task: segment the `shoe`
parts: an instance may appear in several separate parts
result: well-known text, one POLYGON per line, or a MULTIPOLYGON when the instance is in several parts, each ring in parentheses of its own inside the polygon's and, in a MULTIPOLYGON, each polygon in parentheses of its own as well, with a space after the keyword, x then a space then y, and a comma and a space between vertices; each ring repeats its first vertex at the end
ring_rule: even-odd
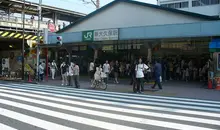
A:
POLYGON ((61 84, 62 87, 64 84, 61 84))
POLYGON ((156 87, 153 86, 150 88, 154 89, 156 87))

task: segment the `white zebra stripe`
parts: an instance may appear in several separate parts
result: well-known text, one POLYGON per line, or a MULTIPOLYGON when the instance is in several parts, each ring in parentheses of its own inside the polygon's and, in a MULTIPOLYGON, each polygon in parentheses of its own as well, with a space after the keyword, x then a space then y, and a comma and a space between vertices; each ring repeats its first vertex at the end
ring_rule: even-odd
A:
MULTIPOLYGON (((124 102, 139 104, 146 105, 152 105, 168 107, 172 107, 179 108, 199 110, 211 111, 220 112, 220 109, 219 108, 215 108, 202 106, 189 106, 182 104, 176 104, 166 103, 160 102, 162 103, 156 102, 143 101, 132 99, 134 100, 130 99, 120 99, 120 98, 116 96, 112 97, 98 96, 90 95, 85 93, 83 96, 85 97, 98 99, 107 100, 111 100, 115 101, 124 102)), ((82 96, 82 94, 73 93, 67 92, 64 91, 66 90, 57 89, 51 89, 53 90, 43 87, 45 88, 38 87, 40 88, 32 87, 28 86, 28 89, 32 88, 34 90, 42 90, 50 92, 53 92, 55 90, 60 93, 62 90, 62 94, 67 94, 67 95, 71 94, 73 96, 82 96), (60 90, 61 91, 57 91, 59 90, 60 90)), ((18 85, 19 87, 23 85, 18 85)), ((180 100, 179 103, 181 103, 180 100)))
MULTIPOLYGON (((122 128, 126 130, 141 130, 141 129, 129 127, 121 125, 113 124, 101 121, 97 121, 90 119, 74 116, 68 114, 60 113, 62 112, 57 112, 50 110, 32 106, 24 104, 6 100, 2 99, 0 99, 1 104, 5 104, 16 107, 31 111, 36 112, 50 116, 56 117, 62 119, 69 120, 75 122, 92 126, 100 127, 101 128, 111 130, 115 130, 122 129, 122 128)), ((203 130, 213 130, 213 129, 201 127, 194 126, 181 124, 155 120, 146 119, 138 122, 142 124, 154 125, 167 128, 177 129, 181 129, 183 128, 187 130, 198 130, 196 129, 203 130)), ((112 118, 112 116, 108 117, 111 118, 112 118)), ((133 118, 134 120, 136 119, 134 118, 133 118)))
POLYGON ((16 129, 11 127, 4 124, 0 123, 0 130, 18 130, 16 129))
MULTIPOLYGON (((215 104, 201 103, 196 102, 182 101, 171 100, 167 100, 167 98, 163 99, 156 99, 152 97, 152 98, 141 97, 136 95, 137 94, 131 94, 130 96, 121 94, 120 95, 116 95, 113 93, 105 93, 101 92, 97 93, 97 92, 94 93, 94 91, 88 91, 84 89, 83 90, 81 89, 82 90, 77 89, 73 89, 69 90, 68 88, 65 88, 65 92, 75 92, 85 94, 92 94, 97 95, 104 96, 115 97, 129 99, 137 100, 152 101, 156 101, 168 103, 172 103, 188 105, 202 105, 204 108, 204 106, 209 107, 219 107, 220 109, 220 101, 219 104, 215 104)), ((44 86, 45 89, 54 90, 58 91, 59 90, 63 90, 63 88, 45 88, 44 86)), ((40 86, 29 85, 30 88, 30 86, 35 87, 41 87, 41 84, 40 86)))
MULTIPOLYGON (((159 96, 151 95, 139 95, 128 93, 113 92, 103 91, 95 90, 81 89, 69 88, 65 88, 65 90, 70 90, 71 93, 73 91, 71 90, 80 91, 90 92, 97 93, 112 94, 126 96, 132 96, 148 98, 153 98, 164 99, 168 100, 183 101, 197 102, 204 103, 216 104, 220 104, 220 101, 212 101, 206 100, 196 99, 188 98, 172 97, 159 96)), ((38 85, 30 84, 24 84, 25 87, 25 85, 27 86, 42 87, 47 87, 52 88, 63 89, 63 87, 56 86, 46 85, 42 85, 36 84, 38 85)), ((22 85, 20 84, 11 84, 14 85, 22 85)))
POLYGON ((66 99, 53 98, 45 96, 31 94, 27 94, 19 92, 10 91, 6 90, 0 90, 0 92, 5 92, 10 93, 12 94, 6 94, 0 93, 0 96, 4 96, 7 97, 21 100, 25 101, 42 105, 42 104, 47 106, 54 107, 61 109, 64 109, 77 112, 86 114, 99 115, 105 117, 110 117, 115 119, 124 120, 137 123, 146 119, 135 119, 139 121, 135 121, 134 119, 129 119, 131 118, 121 115, 122 116, 95 111, 90 110, 82 108, 73 107, 45 101, 41 101, 45 99, 53 101, 58 101, 66 103, 74 104, 79 105, 93 107, 100 109, 109 110, 115 111, 123 113, 124 112, 129 113, 142 115, 155 117, 162 118, 178 120, 183 121, 188 121, 200 123, 210 124, 215 125, 219 125, 220 127, 220 121, 208 119, 195 118, 195 117, 180 116, 172 114, 167 114, 161 113, 151 112, 136 110, 126 109, 114 107, 107 106, 101 105, 97 105, 89 103, 84 103, 75 101, 65 100, 66 99), (12 95, 14 94, 18 94, 20 95, 33 97, 43 99, 41 100, 33 99, 34 98, 29 98, 18 96, 12 95))
MULTIPOLYGON (((44 129, 51 130, 77 130, 75 129, 64 126, 53 123, 46 121, 36 118, 29 116, 19 113, 5 109, 0 107, 0 115, 1 115, 17 120, 22 122, 27 123, 31 125, 33 125, 44 129)), ((3 128, 2 130, 4 130, 3 128)))
MULTIPOLYGON (((50 110, 38 107, 36 107, 20 103, 10 101, 2 99, 0 99, 0 103, 16 107, 27 110, 34 112, 40 113, 48 116, 52 116, 61 119, 68 120, 74 122, 80 123, 83 124, 97 127, 110 130, 122 129, 123 130, 141 130, 141 129, 130 127, 125 126, 111 123, 109 123, 101 121, 90 119, 82 117, 71 115, 63 113, 50 110)), ((41 104, 44 105, 46 104, 41 104)))
MULTIPOLYGON (((60 97, 64 98, 75 99, 86 101, 97 103, 108 104, 106 105, 110 104, 120 106, 129 107, 135 109, 135 108, 139 108, 149 110, 155 110, 171 112, 186 114, 198 115, 210 117, 215 117, 220 118, 220 114, 208 112, 203 112, 190 110, 178 109, 174 108, 160 107, 145 105, 130 104, 121 102, 106 101, 97 99, 92 99, 81 97, 77 97, 64 95, 49 93, 36 91, 30 90, 26 90, 19 88, 12 88, 2 87, 0 86, 2 88, 4 88, 12 90, 17 90, 25 92, 29 92, 37 94, 42 94, 50 96, 50 95, 53 96, 60 98, 60 97)), ((95 107, 98 106, 93 104, 94 108, 95 107)), ((104 109, 106 108, 104 107, 100 107, 104 109)))

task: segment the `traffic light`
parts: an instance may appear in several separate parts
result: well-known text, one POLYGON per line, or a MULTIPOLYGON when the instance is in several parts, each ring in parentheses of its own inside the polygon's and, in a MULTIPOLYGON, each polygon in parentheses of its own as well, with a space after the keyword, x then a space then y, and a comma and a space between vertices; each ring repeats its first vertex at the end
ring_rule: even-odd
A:
POLYGON ((57 43, 58 45, 62 45, 62 36, 57 36, 57 43))

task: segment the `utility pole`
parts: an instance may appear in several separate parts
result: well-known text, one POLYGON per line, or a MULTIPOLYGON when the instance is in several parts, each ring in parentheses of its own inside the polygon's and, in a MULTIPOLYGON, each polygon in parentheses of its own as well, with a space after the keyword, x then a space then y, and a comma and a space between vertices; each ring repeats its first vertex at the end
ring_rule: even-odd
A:
POLYGON ((22 11, 22 17, 23 21, 22 19, 23 23, 23 34, 22 47, 22 80, 24 80, 24 53, 25 47, 24 49, 25 39, 24 37, 25 33, 25 0, 23 0, 22 11))
POLYGON ((39 11, 38 14, 38 34, 37 49, 37 67, 36 65, 37 71, 37 79, 39 82, 39 64, 40 58, 39 54, 40 50, 39 46, 40 42, 40 29, 41 17, 42 7, 41 9, 42 5, 42 0, 39 0, 38 11, 39 11))

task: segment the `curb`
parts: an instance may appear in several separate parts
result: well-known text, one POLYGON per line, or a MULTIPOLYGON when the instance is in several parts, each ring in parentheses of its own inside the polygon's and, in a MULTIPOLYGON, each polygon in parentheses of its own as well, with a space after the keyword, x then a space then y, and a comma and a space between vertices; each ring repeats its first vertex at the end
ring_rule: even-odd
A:
POLYGON ((10 82, 21 83, 26 83, 35 84, 39 84, 36 82, 31 82, 20 80, 13 80, 1 79, 0 81, 10 82))

